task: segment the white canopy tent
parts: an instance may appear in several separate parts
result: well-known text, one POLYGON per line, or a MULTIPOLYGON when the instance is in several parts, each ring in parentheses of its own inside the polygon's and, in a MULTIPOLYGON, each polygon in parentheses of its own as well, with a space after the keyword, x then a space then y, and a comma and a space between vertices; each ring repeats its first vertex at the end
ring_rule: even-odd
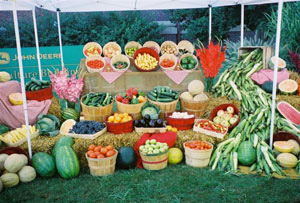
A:
MULTIPOLYGON (((277 28, 276 43, 275 56, 279 56, 280 35, 281 25, 281 14, 283 2, 292 2, 292 0, 266 0, 262 1, 258 0, 224 0, 220 1, 216 0, 204 0, 200 1, 196 0, 168 0, 164 1, 158 0, 153 0, 149 2, 148 0, 84 0, 86 1, 78 0, 4 0, 0 0, 0 10, 13 10, 16 39, 20 74, 23 97, 23 101, 25 120, 27 128, 28 148, 30 156, 32 156, 30 139, 28 126, 27 105, 26 101, 24 80, 21 49, 17 15, 17 10, 33 10, 34 25, 37 50, 39 56, 39 49, 37 31, 35 11, 34 12, 35 7, 38 7, 52 11, 57 12, 57 16, 60 48, 61 56, 61 63, 63 68, 63 56, 59 12, 76 12, 109 11, 143 10, 181 9, 204 8, 209 8, 209 41, 211 38, 212 10, 213 7, 229 6, 241 4, 241 44, 243 47, 244 9, 244 5, 253 5, 273 3, 278 3, 278 11, 277 28)), ((270 146, 273 141, 273 133, 275 109, 276 88, 278 67, 278 60, 276 60, 275 65, 272 101, 272 113, 270 137, 270 146)), ((40 59, 38 56, 39 70, 41 74, 40 63, 40 59)))

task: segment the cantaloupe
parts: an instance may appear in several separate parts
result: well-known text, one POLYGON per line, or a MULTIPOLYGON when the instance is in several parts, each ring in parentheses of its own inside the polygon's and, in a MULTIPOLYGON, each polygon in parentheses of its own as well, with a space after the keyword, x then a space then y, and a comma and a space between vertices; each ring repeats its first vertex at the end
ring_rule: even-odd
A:
MULTIPOLYGON (((278 57, 278 70, 280 70, 286 67, 286 63, 282 58, 278 57)), ((274 56, 272 57, 271 57, 268 63, 269 67, 269 68, 274 69, 276 60, 275 61, 276 57, 274 56)))
POLYGON ((22 93, 11 93, 8 98, 11 104, 16 105, 21 105, 23 104, 22 93))
POLYGON ((188 92, 183 92, 180 96, 181 98, 189 101, 193 100, 193 96, 188 92))
POLYGON ((61 124, 60 132, 63 136, 64 135, 68 133, 69 133, 69 131, 73 126, 74 125, 76 124, 76 121, 72 119, 67 119, 69 120, 64 121, 62 125, 61 124))
POLYGON ((289 153, 293 151, 294 147, 292 144, 287 141, 277 141, 273 143, 274 148, 279 152, 285 153, 289 153))
POLYGON ((189 94, 195 95, 203 93, 205 87, 202 81, 198 80, 195 80, 191 81, 188 85, 188 91, 191 93, 189 94))
POLYGON ((209 99, 207 95, 204 93, 200 93, 202 94, 199 94, 195 96, 194 95, 193 101, 205 101, 209 99))
POLYGON ((286 94, 295 94, 298 88, 298 85, 296 81, 291 79, 287 79, 282 81, 279 83, 278 89, 279 89, 281 93, 286 94))
POLYGON ((294 146, 292 153, 297 156, 298 155, 300 151, 300 147, 299 143, 295 140, 294 139, 291 139, 287 141, 294 146))

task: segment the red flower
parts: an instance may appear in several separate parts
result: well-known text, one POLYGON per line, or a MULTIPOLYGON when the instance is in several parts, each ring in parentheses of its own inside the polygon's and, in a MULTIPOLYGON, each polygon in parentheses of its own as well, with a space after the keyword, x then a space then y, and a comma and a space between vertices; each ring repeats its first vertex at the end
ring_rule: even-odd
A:
POLYGON ((227 46, 223 47, 223 52, 220 44, 216 44, 215 46, 211 40, 207 48, 203 47, 204 48, 198 49, 196 50, 196 54, 199 58, 200 59, 201 67, 206 78, 215 78, 218 74, 219 70, 222 66, 222 64, 225 60, 225 53, 226 47, 227 46))

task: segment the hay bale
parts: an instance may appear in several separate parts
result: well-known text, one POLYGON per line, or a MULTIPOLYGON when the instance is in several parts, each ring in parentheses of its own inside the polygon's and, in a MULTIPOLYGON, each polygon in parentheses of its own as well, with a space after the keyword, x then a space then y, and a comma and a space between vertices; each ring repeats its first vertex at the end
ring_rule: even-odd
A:
POLYGON ((285 101, 292 105, 294 107, 299 111, 300 111, 300 96, 296 95, 277 95, 276 99, 278 103, 280 101, 285 101))
POLYGON ((61 121, 62 121, 61 108, 59 100, 54 96, 53 96, 51 100, 51 104, 49 109, 48 112, 50 114, 54 115, 61 121))

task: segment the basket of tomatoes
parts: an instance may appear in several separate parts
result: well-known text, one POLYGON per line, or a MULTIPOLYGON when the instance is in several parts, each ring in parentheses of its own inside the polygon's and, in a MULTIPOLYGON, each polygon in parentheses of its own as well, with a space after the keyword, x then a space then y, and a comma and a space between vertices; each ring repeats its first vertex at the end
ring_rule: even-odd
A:
POLYGON ((97 72, 102 72, 104 70, 106 63, 103 57, 99 56, 90 56, 92 57, 88 57, 85 62, 86 67, 88 71, 88 72, 92 73, 97 72))
POLYGON ((91 145, 90 145, 86 154, 85 154, 87 159, 90 170, 91 175, 96 176, 103 176, 108 175, 114 173, 115 170, 116 160, 118 152, 112 145, 104 146, 106 147, 101 146, 97 146, 93 144, 91 145))
POLYGON ((213 151, 213 145, 209 142, 201 140, 197 140, 193 141, 189 141, 184 143, 185 155, 186 164, 190 166, 197 167, 207 167, 209 163, 212 151, 213 151))
POLYGON ((177 57, 175 55, 171 54, 168 54, 166 53, 160 57, 160 62, 159 64, 161 68, 165 71, 172 71, 176 68, 177 62, 177 57))

